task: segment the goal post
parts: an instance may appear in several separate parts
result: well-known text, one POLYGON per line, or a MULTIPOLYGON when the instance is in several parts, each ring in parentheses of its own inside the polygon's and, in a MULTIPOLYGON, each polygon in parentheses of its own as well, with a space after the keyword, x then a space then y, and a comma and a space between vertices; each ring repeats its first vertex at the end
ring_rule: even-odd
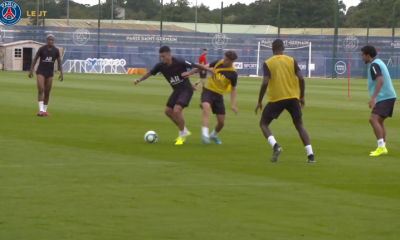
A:
POLYGON ((258 46, 257 57, 257 74, 255 75, 259 76, 260 74, 259 75, 260 65, 260 52, 261 42, 258 42, 258 46))
MULTIPOLYGON (((297 62, 304 75, 310 78, 312 73, 315 69, 315 64, 312 64, 312 42, 303 45, 297 46, 285 46, 284 54, 288 56, 293 57, 297 62)), ((256 75, 260 77, 260 72, 263 62, 267 60, 273 56, 272 49, 272 41, 266 42, 258 42, 257 59, 257 71, 256 75)))

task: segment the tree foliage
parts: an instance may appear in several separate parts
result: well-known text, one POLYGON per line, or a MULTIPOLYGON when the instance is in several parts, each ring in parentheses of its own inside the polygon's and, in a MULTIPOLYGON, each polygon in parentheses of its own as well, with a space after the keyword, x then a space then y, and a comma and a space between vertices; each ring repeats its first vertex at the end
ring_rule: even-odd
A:
MULTIPOLYGON (((278 26, 279 22, 278 12, 280 7, 280 27, 285 28, 334 28, 335 10, 336 0, 256 0, 252 3, 247 5, 240 2, 223 7, 223 22, 226 24, 236 24, 269 25, 278 26)), ((400 26, 400 0, 371 0, 371 5, 368 7, 368 0, 362 0, 358 5, 347 8, 343 1, 339 0, 339 27, 349 27, 353 28, 362 27, 367 27, 369 15, 370 17, 370 27, 375 28, 381 28, 392 27, 393 23, 393 9, 397 12, 395 20, 396 26, 400 26)), ((125 18, 137 20, 155 20, 157 21, 161 19, 161 5, 160 0, 102 0, 101 9, 101 19, 111 19, 111 1, 114 1, 114 6, 125 8, 125 18)), ((163 13, 163 20, 177 22, 195 22, 195 17, 196 7, 188 0, 164 0, 163 13)), ((67 17, 66 9, 68 0, 40 0, 40 11, 43 11, 43 1, 44 1, 44 9, 47 13, 46 17, 55 19, 67 17)), ((70 19, 98 19, 98 5, 91 6, 80 4, 70 0, 70 19)), ((200 4, 197 8, 197 19, 199 23, 212 23, 219 24, 221 21, 221 9, 216 9, 212 10, 204 4, 200 4)), ((19 0, 18 2, 23 10, 24 17, 26 17, 26 11, 36 11, 36 1, 26 0, 19 0)), ((114 8, 114 17, 118 17, 119 11, 114 8)))

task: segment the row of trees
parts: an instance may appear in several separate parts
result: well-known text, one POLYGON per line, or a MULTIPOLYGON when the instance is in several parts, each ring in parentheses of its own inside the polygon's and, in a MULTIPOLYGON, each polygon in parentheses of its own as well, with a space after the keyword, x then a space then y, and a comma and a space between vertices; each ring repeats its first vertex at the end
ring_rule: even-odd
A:
MULTIPOLYGON (((304 28, 308 27, 315 28, 330 28, 334 27, 334 20, 336 0, 256 0, 252 3, 248 5, 238 2, 238 3, 225 6, 223 10, 223 18, 224 24, 240 24, 271 25, 278 26, 279 22, 278 14, 279 4, 281 12, 280 26, 284 28, 304 28)), ((393 10, 400 10, 400 0, 362 0, 358 5, 347 8, 343 1, 339 0, 339 27, 367 27, 369 15, 371 16, 370 27, 379 28, 383 28, 392 27, 393 21, 393 10)), ((101 9, 101 19, 111 19, 111 1, 114 1, 114 6, 119 6, 125 9, 125 19, 146 20, 154 20, 159 21, 161 18, 161 5, 160 0, 102 0, 101 9)), ((194 22, 196 9, 189 0, 164 0, 164 6, 163 17, 164 21, 183 22, 194 22)), ((40 10, 47 10, 46 18, 62 19, 67 17, 67 0, 40 0, 40 10)), ((70 0, 70 19, 98 19, 98 5, 91 6, 76 3, 72 0, 70 0)), ((201 4, 197 9, 198 23, 220 23, 221 19, 221 9, 210 10, 208 6, 201 4)), ((32 0, 17 0, 24 11, 23 12, 26 18, 26 10, 33 11, 37 8, 36 1, 32 0)), ((397 26, 400 26, 400 12, 398 12, 395 20, 397 26)), ((120 12, 116 7, 114 10, 114 16, 118 16, 120 12)))

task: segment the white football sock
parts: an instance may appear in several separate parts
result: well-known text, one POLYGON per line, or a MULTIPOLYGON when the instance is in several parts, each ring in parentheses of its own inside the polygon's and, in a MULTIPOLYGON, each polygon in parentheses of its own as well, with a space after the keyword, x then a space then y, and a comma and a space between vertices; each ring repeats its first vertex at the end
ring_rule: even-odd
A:
POLYGON ((203 136, 208 137, 209 137, 209 129, 206 127, 202 127, 202 132, 203 136))
POLYGON ((186 137, 186 132, 184 131, 179 131, 179 137, 184 138, 186 137))
POLYGON ((43 105, 43 111, 46 112, 47 112, 47 106, 49 105, 43 105))
POLYGON ((272 136, 268 137, 268 140, 271 146, 274 147, 274 146, 277 142, 274 137, 275 136, 270 135, 272 136))
POLYGON ((213 131, 210 135, 210 137, 214 138, 218 136, 219 132, 216 132, 214 129, 213 131))
POLYGON ((42 113, 44 110, 44 108, 43 101, 40 101, 39 104, 39 108, 42 113))
POLYGON ((184 126, 184 130, 185 134, 187 132, 189 132, 187 128, 185 127, 184 126))
POLYGON ((305 148, 307 152, 307 156, 311 155, 312 153, 313 155, 312 146, 311 145, 307 145, 306 147, 305 145, 305 148))
POLYGON ((384 143, 383 139, 379 139, 377 142, 378 144, 378 148, 386 146, 385 145, 385 141, 384 143))

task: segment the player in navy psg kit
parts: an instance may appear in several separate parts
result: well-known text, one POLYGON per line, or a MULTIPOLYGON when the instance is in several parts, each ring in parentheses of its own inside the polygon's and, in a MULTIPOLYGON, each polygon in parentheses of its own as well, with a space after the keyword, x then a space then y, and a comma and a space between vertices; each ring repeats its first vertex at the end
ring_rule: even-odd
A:
POLYGON ((37 52, 33 62, 30 69, 29 78, 33 77, 34 68, 39 58, 40 60, 36 73, 37 77, 38 95, 39 107, 39 111, 38 116, 52 116, 47 113, 47 108, 49 101, 50 92, 52 87, 54 72, 54 67, 56 59, 58 63, 58 68, 60 72, 59 80, 63 82, 63 74, 61 62, 61 58, 59 49, 54 46, 54 37, 51 33, 47 37, 47 44, 41 47, 37 52))
POLYGON ((144 81, 152 75, 156 75, 160 71, 173 89, 173 91, 166 105, 165 113, 179 128, 179 136, 176 140, 176 145, 182 145, 186 139, 191 134, 185 126, 185 120, 182 112, 184 108, 189 106, 192 97, 194 92, 193 87, 188 77, 183 77, 182 74, 187 72, 187 68, 198 68, 203 70, 210 71, 210 69, 203 65, 194 63, 180 59, 171 56, 171 52, 169 46, 162 46, 159 51, 161 62, 156 64, 153 69, 142 76, 141 78, 134 81, 135 85, 142 81, 144 81))

